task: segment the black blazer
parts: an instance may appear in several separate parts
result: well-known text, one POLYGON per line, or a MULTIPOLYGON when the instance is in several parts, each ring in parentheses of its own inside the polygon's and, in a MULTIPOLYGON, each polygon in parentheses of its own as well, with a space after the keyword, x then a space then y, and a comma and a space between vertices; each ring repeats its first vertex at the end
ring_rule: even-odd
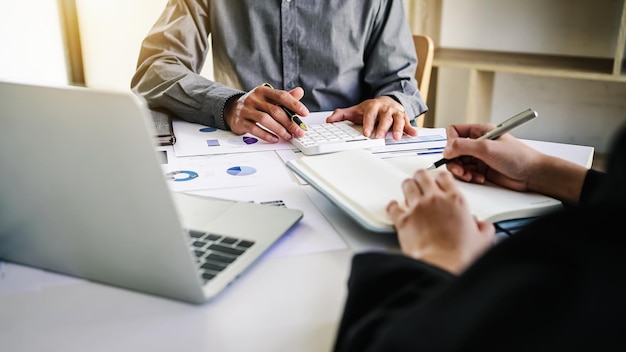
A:
POLYGON ((348 296, 334 347, 334 351, 473 351, 488 350, 511 351, 626 351, 626 125, 614 140, 607 166, 607 173, 590 170, 586 177, 579 206, 570 206, 537 220, 518 233, 494 246, 461 275, 457 276, 431 265, 398 254, 370 253, 354 255, 348 287, 348 296))

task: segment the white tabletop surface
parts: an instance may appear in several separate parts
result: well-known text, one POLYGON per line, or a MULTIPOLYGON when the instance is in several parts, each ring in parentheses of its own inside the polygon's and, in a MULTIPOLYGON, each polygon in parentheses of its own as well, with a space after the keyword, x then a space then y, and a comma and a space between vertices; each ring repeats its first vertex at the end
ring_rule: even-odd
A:
MULTIPOLYGON (((9 352, 36 351, 107 351, 210 351, 214 352, 243 351, 269 352, 294 351, 329 351, 332 347, 344 304, 351 259, 354 253, 372 250, 398 250, 397 242, 394 236, 365 232, 308 185, 301 185, 302 189, 345 242, 343 247, 293 255, 274 255, 270 252, 214 299, 203 305, 193 305, 108 286, 9 263, 0 263, 0 350, 9 352)), ((594 148, 573 146, 564 150, 560 144, 530 143, 537 148, 590 165, 594 148)), ((272 251, 282 250, 280 241, 272 251)))
POLYGON ((0 350, 16 352, 27 351, 211 351, 329 351, 332 347, 346 294, 346 285, 351 259, 355 251, 393 249, 398 247, 394 237, 365 232, 319 194, 309 189, 319 208, 332 222, 347 244, 346 248, 292 256, 273 256, 269 253, 214 299, 203 305, 193 305, 99 284, 4 262, 0 268, 0 350))

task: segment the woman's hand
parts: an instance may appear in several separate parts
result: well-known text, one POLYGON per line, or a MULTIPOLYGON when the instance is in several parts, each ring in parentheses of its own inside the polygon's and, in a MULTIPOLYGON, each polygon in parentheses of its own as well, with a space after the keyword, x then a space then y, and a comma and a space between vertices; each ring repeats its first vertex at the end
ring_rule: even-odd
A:
POLYGON ((404 181, 402 185, 405 199, 403 204, 393 200, 387 207, 387 211, 394 223, 402 250, 406 255, 443 268, 454 273, 459 273, 468 266, 489 247, 495 242, 495 229, 491 223, 476 220, 470 212, 466 199, 460 192, 455 183, 453 176, 448 171, 440 171, 432 172, 424 170, 418 170, 413 177, 404 181))

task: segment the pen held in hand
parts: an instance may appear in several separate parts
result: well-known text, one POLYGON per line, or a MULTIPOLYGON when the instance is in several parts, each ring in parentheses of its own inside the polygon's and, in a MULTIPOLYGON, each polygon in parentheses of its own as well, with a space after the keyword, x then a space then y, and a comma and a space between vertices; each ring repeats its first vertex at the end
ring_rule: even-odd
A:
MULTIPOLYGON (((483 140, 487 139, 494 140, 498 138, 503 134, 524 123, 538 116, 537 112, 531 109, 528 109, 508 119, 496 126, 496 128, 488 132, 482 136, 477 139, 479 140, 483 140)), ((455 159, 442 158, 429 166, 426 170, 432 170, 437 168, 455 159)))
MULTIPOLYGON (((281 105, 277 105, 285 112, 292 122, 296 123, 300 128, 306 131, 307 130, 307 126, 305 125, 297 114, 285 107, 281 105)), ((265 82, 261 85, 274 89, 274 88, 269 82, 265 82)))
POLYGON ((297 124, 300 128, 306 131, 307 130, 307 126, 302 122, 299 116, 290 110, 285 107, 281 105, 280 106, 286 114, 290 117, 291 121, 292 121, 297 124))

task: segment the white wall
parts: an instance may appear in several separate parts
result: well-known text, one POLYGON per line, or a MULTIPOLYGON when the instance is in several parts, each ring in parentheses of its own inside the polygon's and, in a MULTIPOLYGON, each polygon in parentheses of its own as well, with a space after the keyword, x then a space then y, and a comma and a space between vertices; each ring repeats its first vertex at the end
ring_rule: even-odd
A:
POLYGON ((612 58, 620 19, 622 0, 444 0, 442 8, 441 46, 470 49, 475 48, 504 51, 612 58))
POLYGON ((56 1, 46 0, 2 0, 0 15, 0 79, 7 80, 49 83, 54 84, 68 84, 68 75, 60 25, 59 12, 56 1))
MULTIPOLYGON (((168 0, 108 0, 104 1, 86 0, 76 0, 81 31, 86 81, 89 87, 107 88, 118 90, 129 90, 131 78, 135 71, 141 42, 164 8, 168 0)), ((203 74, 212 77, 211 60, 208 58, 203 74)))
POLYGON ((76 0, 78 13, 84 62, 86 84, 90 87, 105 88, 120 90, 129 90, 131 78, 135 71, 140 45, 142 40, 166 4, 167 0, 108 0, 104 1, 84 0, 76 0))
MULTIPOLYGON (((612 58, 614 52, 622 1, 616 0, 445 0, 442 9, 441 46, 459 48, 471 48, 508 51, 612 58)), ((526 108, 538 110, 539 118, 513 132, 517 137, 594 146, 599 154, 606 152, 609 146, 609 138, 617 127, 626 121, 626 84, 572 79, 563 79, 496 73, 491 121, 497 123, 526 108)), ((451 123, 462 122, 465 114, 468 73, 465 69, 440 69, 437 91, 436 127, 444 127, 451 123)))

